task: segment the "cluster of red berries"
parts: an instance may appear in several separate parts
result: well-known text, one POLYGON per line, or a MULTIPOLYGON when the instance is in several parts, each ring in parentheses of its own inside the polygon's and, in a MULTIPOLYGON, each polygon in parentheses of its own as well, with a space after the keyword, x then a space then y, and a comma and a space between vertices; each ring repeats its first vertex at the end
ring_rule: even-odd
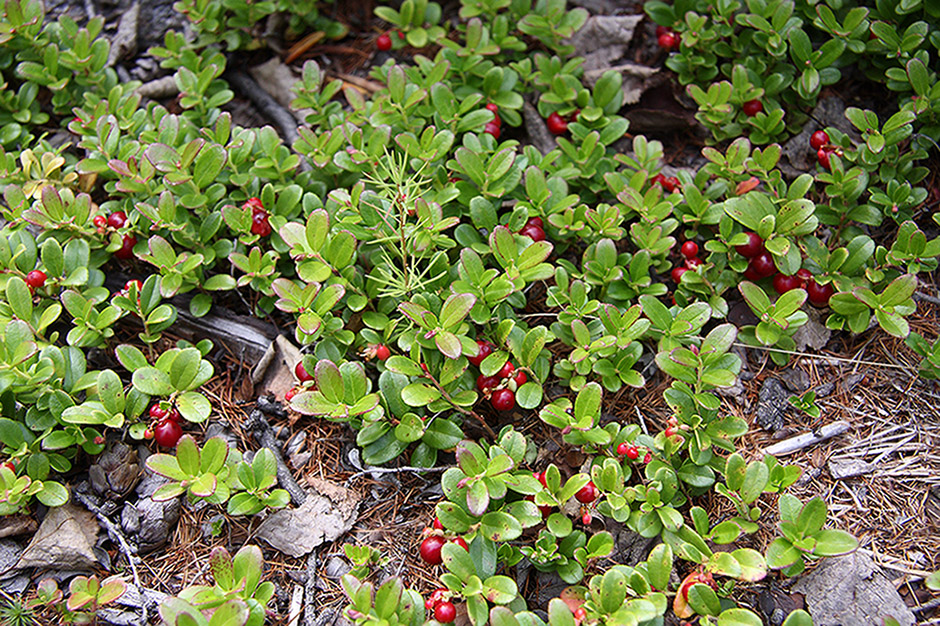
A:
POLYGON ((747 232, 749 241, 735 248, 737 252, 749 260, 748 268, 744 272, 745 279, 758 280, 773 276, 773 286, 776 292, 781 295, 791 290, 801 288, 806 290, 810 303, 819 307, 827 306, 834 290, 831 284, 821 284, 815 281, 811 272, 806 269, 801 269, 793 275, 779 274, 772 257, 766 250, 762 238, 754 232, 747 232))
POLYGON ((151 428, 146 429, 143 436, 148 439, 153 438, 160 447, 171 448, 176 446, 183 433, 180 423, 181 417, 177 409, 174 407, 167 409, 162 408, 159 402, 152 404, 149 410, 149 414, 154 423, 151 428))
POLYGON ((531 238, 535 242, 542 241, 546 239, 543 220, 539 217, 530 217, 518 234, 531 238))
MULTIPOLYGON (((638 460, 641 449, 636 446, 626 442, 622 442, 617 447, 617 454, 630 460, 638 460)), ((643 462, 647 464, 652 461, 652 456, 651 452, 647 451, 644 457, 643 462)))
POLYGON ((651 184, 658 184, 668 193, 672 193, 682 185, 676 176, 667 177, 660 172, 651 179, 651 184))
MULTIPOLYGON (((583 505, 589 505, 595 501, 599 495, 599 491, 591 480, 586 485, 579 490, 575 495, 575 499, 583 505)), ((592 516, 588 506, 584 506, 581 511, 582 519, 582 523, 586 526, 592 522, 592 516)))
POLYGON ((265 209, 261 200, 256 197, 251 197, 243 204, 243 208, 250 208, 252 212, 252 218, 251 233, 263 237, 270 235, 273 230, 269 222, 269 214, 265 209))
MULTIPOLYGON (((125 212, 120 210, 111 213, 106 217, 103 215, 97 215, 93 217, 93 223, 96 227, 99 234, 104 234, 109 227, 112 229, 117 230, 124 227, 127 222, 127 217, 125 212)), ((137 242, 136 237, 129 233, 125 233, 122 238, 122 244, 120 248, 114 252, 114 256, 122 260, 127 260, 133 257, 133 249, 137 242)))
POLYGON ((566 118, 561 116, 558 112, 551 113, 546 119, 546 124, 549 132, 556 136, 566 133, 568 129, 568 124, 574 122, 580 113, 580 110, 576 110, 566 118))
POLYGON ((501 134, 501 119, 499 115, 499 107, 494 103, 488 103, 485 107, 486 109, 494 114, 494 119, 486 124, 483 132, 489 134, 498 140, 501 134))
POLYGON ((433 591, 431 595, 425 602, 425 606, 426 610, 433 613, 435 620, 441 623, 448 623, 453 622, 456 616, 456 609, 452 602, 449 601, 450 591, 445 588, 440 588, 433 591))
POLYGON ((830 158, 832 154, 842 155, 841 151, 837 148, 829 143, 830 139, 827 133, 821 129, 812 134, 809 142, 812 149, 816 151, 817 162, 826 170, 831 170, 831 163, 830 158))
MULTIPOLYGON (((484 396, 489 395, 491 406, 498 411, 508 411, 515 407, 515 394, 514 390, 526 382, 527 377, 524 371, 516 371, 514 365, 508 360, 494 376, 487 376, 481 373, 477 379, 477 388, 484 396)), ((494 351, 495 346, 487 340, 477 340, 477 354, 467 358, 474 365, 479 366, 485 358, 494 351)))
POLYGON ((672 29, 661 25, 656 27, 657 44, 663 49, 668 52, 673 50, 678 49, 680 41, 679 35, 672 29))
POLYGON ((699 246, 693 241, 689 240, 682 244, 680 251, 685 260, 684 266, 677 266, 672 270, 671 275, 673 281, 679 284, 682 276, 686 271, 695 269, 703 264, 703 261, 697 257, 699 250, 699 246))
MULTIPOLYGON (((303 384, 314 380, 314 376, 307 372, 301 360, 295 366, 294 370, 295 376, 302 386, 303 384)), ((300 387, 295 387, 285 392, 285 401, 289 403, 295 395, 302 390, 300 387)))
POLYGON ((431 528, 424 531, 427 536, 420 545, 419 552, 421 559, 431 565, 440 565, 443 561, 441 551, 443 546, 450 541, 469 551, 468 543, 460 536, 455 536, 449 540, 445 538, 442 524, 438 518, 435 518, 431 528))

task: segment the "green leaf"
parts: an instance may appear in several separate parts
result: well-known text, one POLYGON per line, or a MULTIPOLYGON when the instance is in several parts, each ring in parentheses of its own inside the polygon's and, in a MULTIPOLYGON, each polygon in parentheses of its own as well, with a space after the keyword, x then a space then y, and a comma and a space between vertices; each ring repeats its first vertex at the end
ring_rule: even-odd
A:
POLYGON ((317 388, 328 402, 339 404, 344 402, 345 395, 345 388, 342 376, 338 367, 331 361, 325 359, 321 359, 316 363, 314 374, 317 384, 317 388))
POLYGON ((763 622, 761 618, 750 610, 739 608, 734 608, 723 611, 718 617, 718 626, 763 626, 763 622))
POLYGON ((855 551, 858 547, 858 541, 854 536, 847 532, 835 529, 824 529, 814 535, 817 543, 812 553, 818 556, 837 556, 847 554, 855 551))
POLYGON ((176 451, 176 457, 178 461, 180 469, 186 476, 196 476, 200 471, 200 453, 197 444, 192 436, 186 435, 179 440, 176 451))
POLYGON ((149 366, 138 369, 133 373, 132 380, 133 386, 140 391, 151 396, 169 396, 176 391, 171 383, 168 375, 162 371, 149 366))

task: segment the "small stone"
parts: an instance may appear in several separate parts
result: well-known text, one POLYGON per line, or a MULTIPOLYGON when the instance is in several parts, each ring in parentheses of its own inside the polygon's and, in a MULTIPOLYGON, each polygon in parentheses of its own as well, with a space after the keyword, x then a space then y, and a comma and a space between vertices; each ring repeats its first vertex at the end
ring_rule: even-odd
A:
POLYGON ((790 407, 787 400, 791 394, 786 389, 777 378, 770 377, 764 380, 758 395, 758 405, 756 411, 756 423, 766 430, 776 431, 784 427, 784 418, 790 407))

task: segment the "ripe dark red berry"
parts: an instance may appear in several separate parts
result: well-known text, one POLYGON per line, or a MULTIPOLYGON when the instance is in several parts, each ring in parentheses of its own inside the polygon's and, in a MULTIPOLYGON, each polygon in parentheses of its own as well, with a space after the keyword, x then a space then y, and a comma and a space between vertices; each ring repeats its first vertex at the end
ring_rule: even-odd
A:
POLYGON ((124 290, 129 292, 132 286, 136 286, 138 293, 142 288, 143 284, 141 280, 137 279, 131 279, 133 280, 128 280, 125 284, 124 290))
POLYGON ((584 504, 592 503, 597 497, 597 491, 593 482, 589 482, 575 494, 575 499, 584 504))
POLYGON ((497 116, 499 112, 499 108, 497 104, 493 103, 487 103, 485 106, 486 109, 492 112, 497 116))
POLYGON ((137 240, 135 236, 130 234, 125 234, 122 239, 122 245, 118 250, 113 253, 115 257, 122 260, 127 260, 133 257, 133 247, 137 244, 137 240))
POLYGON ((688 269, 684 267, 675 267, 671 273, 672 280, 678 285, 681 281, 681 277, 688 269))
POLYGON ((422 542, 419 549, 419 553, 422 560, 431 565, 437 565, 442 564, 441 549, 445 542, 443 538, 437 535, 431 535, 422 542))
POLYGON ((448 623, 453 622, 456 616, 456 610, 453 604, 448 601, 441 601, 434 609, 434 617, 436 621, 443 623, 448 623))
POLYGON ((772 257, 769 253, 765 251, 759 255, 751 259, 749 266, 760 278, 765 278, 773 275, 777 270, 772 257))
POLYGON ((392 47, 392 40, 388 33, 382 33, 376 40, 376 46, 378 50, 383 51, 389 51, 392 47))
POLYGON ((790 276, 780 273, 775 276, 773 280, 773 286, 776 292, 781 295, 789 291, 800 288, 801 282, 799 278, 794 275, 790 276))
POLYGON ((435 517, 432 524, 432 528, 436 529, 437 530, 443 530, 443 526, 439 518, 435 517))
POLYGON ((481 393, 485 393, 489 390, 492 390, 498 387, 500 380, 495 376, 487 376, 480 374, 477 379, 477 388, 481 393))
POLYGON ((15 473, 16 471, 16 466, 10 461, 4 461, 0 466, 4 467, 15 473))
POLYGON ((664 431, 664 435, 668 438, 673 436, 677 433, 673 427, 667 427, 664 431))
POLYGON ((671 193, 675 191, 680 185, 678 178, 674 176, 669 177, 665 177, 662 183, 663 189, 667 192, 671 193))
POLYGON ((579 607, 579 608, 575 610, 573 615, 575 620, 580 623, 587 615, 586 611, 583 607, 579 607))
POLYGON ((478 350, 475 356, 468 357, 468 361, 475 366, 479 366, 484 359, 493 352, 494 346, 490 342, 483 340, 478 340, 477 342, 478 350))
POLYGON ((671 29, 665 26, 661 25, 657 25, 655 30, 655 34, 657 38, 658 37, 665 33, 672 32, 671 29))
POLYGON ((585 512, 582 516, 582 523, 587 526, 591 524, 592 520, 592 516, 589 512, 585 512))
POLYGON ((617 453, 621 456, 625 456, 627 453, 630 447, 626 442, 621 442, 617 447, 617 453))
POLYGON ((527 374, 523 371, 517 371, 512 378, 515 383, 517 387, 522 385, 527 382, 527 374))
POLYGON ((652 177, 651 184, 659 184, 660 186, 665 188, 665 186, 667 183, 667 178, 661 172, 652 177))
POLYGON ((264 211, 264 206, 260 198, 256 197, 249 197, 241 207, 245 209, 250 209, 254 212, 259 210, 264 211))
POLYGON ((107 219, 107 223, 113 228, 117 229, 123 227, 127 221, 127 215, 122 211, 115 211, 110 214, 107 219))
POLYGON ((679 38, 676 33, 670 31, 662 34, 657 37, 658 46, 667 51, 670 51, 678 48, 679 44, 679 38))
POLYGON ((509 378, 515 370, 514 366, 511 362, 507 361, 503 366, 497 373, 496 376, 501 379, 509 378))
POLYGON ((465 540, 461 537, 457 536, 459 537, 454 538, 453 541, 455 543, 464 549, 464 550, 469 551, 469 549, 468 545, 465 540))
POLYGON ((389 358, 391 354, 389 349, 385 344, 381 344, 375 347, 375 355, 379 360, 384 361, 389 358))
POLYGON ((831 170, 831 163, 830 156, 833 151, 827 147, 824 146, 817 151, 817 161, 823 168, 827 170, 831 170))
POLYGON ((699 246, 693 241, 687 241, 682 244, 680 250, 681 254, 688 259, 694 258, 698 254, 699 246))
POLYGON ((99 228, 102 228, 107 225, 108 221, 106 217, 102 215, 95 215, 93 218, 93 225, 99 228))
POLYGON ((543 487, 547 488, 547 480, 545 472, 534 472, 533 477, 537 479, 541 483, 543 487))
POLYGON ((652 456, 651 452, 647 452, 645 456, 643 461, 645 464, 649 464, 652 460, 652 456))
POLYGON ((162 447, 171 448, 175 446, 182 435, 182 428, 176 421, 170 420, 165 420, 160 422, 154 427, 153 432, 154 439, 158 445, 162 447))
POLYGON ((295 375, 300 382, 305 382, 313 380, 313 376, 308 373, 305 368, 302 361, 296 364, 294 372, 295 372, 295 375))
POLYGON ((817 130, 812 134, 809 142, 812 149, 817 151, 829 143, 830 139, 828 135, 825 131, 821 130, 817 130))
POLYGON ((168 411, 162 408, 159 403, 154 403, 149 410, 149 415, 153 420, 158 421, 166 420, 168 411))
POLYGON ((499 411, 510 411, 515 405, 515 393, 508 389, 499 389, 492 394, 490 401, 493 408, 499 411))
POLYGON ((253 210, 252 219, 251 233, 263 237, 270 235, 272 232, 272 228, 269 222, 269 216, 267 212, 262 209, 260 210, 253 210))
POLYGON ((805 287, 806 283, 813 278, 812 274, 808 269, 802 268, 796 272, 796 276, 800 281, 801 287, 805 287))
POLYGON ((483 132, 489 134, 495 138, 493 139, 499 139, 501 132, 500 125, 494 122, 488 122, 485 126, 483 132))
POLYGON ((542 241, 546 239, 545 231, 540 227, 526 224, 519 232, 519 234, 531 238, 535 242, 542 241))
POLYGON ((552 112, 548 117, 546 121, 549 132, 555 135, 563 135, 567 130, 568 123, 556 112, 552 112))
POLYGON ((697 257, 694 257, 686 259, 685 264, 686 268, 693 270, 702 265, 703 261, 697 257))
POLYGON ((635 460, 638 458, 639 452, 636 446, 630 446, 626 453, 627 458, 631 460, 635 460))
POLYGON ((285 401, 289 403, 298 392, 299 391, 295 388, 291 388, 285 393, 284 397, 285 401))
POLYGON ((810 303, 817 307, 823 307, 828 306, 830 299, 834 292, 834 289, 831 283, 824 284, 820 284, 813 280, 807 281, 806 289, 810 303))
POLYGON ((532 227, 536 227, 544 230, 544 224, 542 218, 537 216, 533 216, 535 217, 530 217, 527 221, 525 226, 532 227))
POLYGON ((44 285, 47 278, 46 274, 40 270, 34 270, 29 272, 26 276, 25 282, 29 287, 36 288, 42 287, 44 285))
POLYGON ((763 252, 763 241, 760 236, 753 232, 747 232, 748 243, 736 246, 736 251, 744 257, 749 259, 757 256, 763 252))
POLYGON ((748 117, 752 117, 763 111, 763 106, 760 100, 755 99, 745 102, 742 106, 742 110, 748 117))

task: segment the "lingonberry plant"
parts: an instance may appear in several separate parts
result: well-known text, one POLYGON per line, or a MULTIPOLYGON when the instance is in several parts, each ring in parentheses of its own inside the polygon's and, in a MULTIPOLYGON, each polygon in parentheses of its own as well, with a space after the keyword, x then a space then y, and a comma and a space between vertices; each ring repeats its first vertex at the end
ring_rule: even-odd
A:
MULTIPOLYGON (((194 427, 215 415, 204 386, 215 374, 209 341, 167 343, 184 293, 191 316, 205 316, 220 301, 278 321, 304 350, 286 404, 296 414, 348 424, 367 464, 445 465, 435 523, 416 549, 440 577, 440 589, 426 600, 394 577, 376 587, 366 580, 371 551, 341 583, 350 600, 344 615, 358 624, 449 622, 541 625, 509 574, 523 561, 572 585, 546 607, 550 624, 656 623, 668 612, 704 624, 760 624, 754 612, 735 607, 723 578, 752 583, 774 568, 792 576, 816 558, 852 551, 858 541, 827 524, 825 503, 784 494, 800 472, 769 457, 746 462, 734 445, 749 423, 725 411, 717 390, 733 386, 742 367, 738 341, 782 364, 797 350, 794 335, 818 314, 830 330, 862 334, 876 325, 918 352, 924 377, 940 378, 940 342, 909 330, 921 275, 938 267, 937 213, 924 160, 940 136, 936 11, 930 3, 786 2, 646 1, 645 12, 657 24, 655 53, 695 102, 695 117, 712 135, 698 170, 663 171, 663 143, 636 134, 625 154, 624 84, 620 71, 586 71, 570 40, 588 14, 561 1, 462 0, 448 20, 440 3, 412 0, 374 11, 387 25, 369 32, 367 43, 382 52, 369 78, 382 87, 368 97, 307 61, 293 91, 307 118, 290 146, 271 128, 241 128, 223 108, 232 98, 222 51, 258 47, 256 23, 278 11, 333 38, 347 31, 298 0, 257 3, 181 0, 176 7, 192 21, 195 41, 171 31, 153 52, 182 93, 172 106, 147 102, 109 67, 102 21, 47 20, 39 0, 9 0, 0 19, 6 87, 0 94, 0 178, 4 224, 0 232, 0 515, 68 500, 61 477, 106 447, 107 434, 141 440, 158 450, 146 465, 170 480, 153 497, 204 500, 245 516, 288 505, 271 452, 259 450, 248 463, 218 437, 197 444, 194 427), (848 106, 845 124, 826 126, 810 116, 822 93, 848 72, 897 94, 875 111, 848 106), (668 417, 612 419, 624 386, 641 388, 651 379, 664 380, 668 417), (616 549, 607 522, 663 542, 641 562, 629 565, 604 561, 616 549), (762 494, 779 494, 779 536, 762 552, 732 544, 759 530, 762 494), (552 430, 553 441, 581 465, 548 463, 527 421, 552 430), (712 490, 732 503, 734 514, 713 525, 699 503, 712 490), (809 171, 781 167, 782 143, 799 135, 809 171), (524 142, 523 121, 548 129, 547 154, 524 142), (738 302, 755 316, 737 327, 724 320, 738 302), (141 342, 116 345, 115 328, 127 325, 141 342), (69 131, 62 143, 46 138, 49 124, 69 131), (123 285, 108 280, 115 269, 139 277, 123 285)), ((272 590, 260 584, 260 550, 212 555, 213 587, 190 588, 160 610, 171 624, 261 624, 272 590)), ((795 405, 811 413, 814 399, 804 395, 795 405)), ((808 623, 796 612, 785 623, 808 623)))

